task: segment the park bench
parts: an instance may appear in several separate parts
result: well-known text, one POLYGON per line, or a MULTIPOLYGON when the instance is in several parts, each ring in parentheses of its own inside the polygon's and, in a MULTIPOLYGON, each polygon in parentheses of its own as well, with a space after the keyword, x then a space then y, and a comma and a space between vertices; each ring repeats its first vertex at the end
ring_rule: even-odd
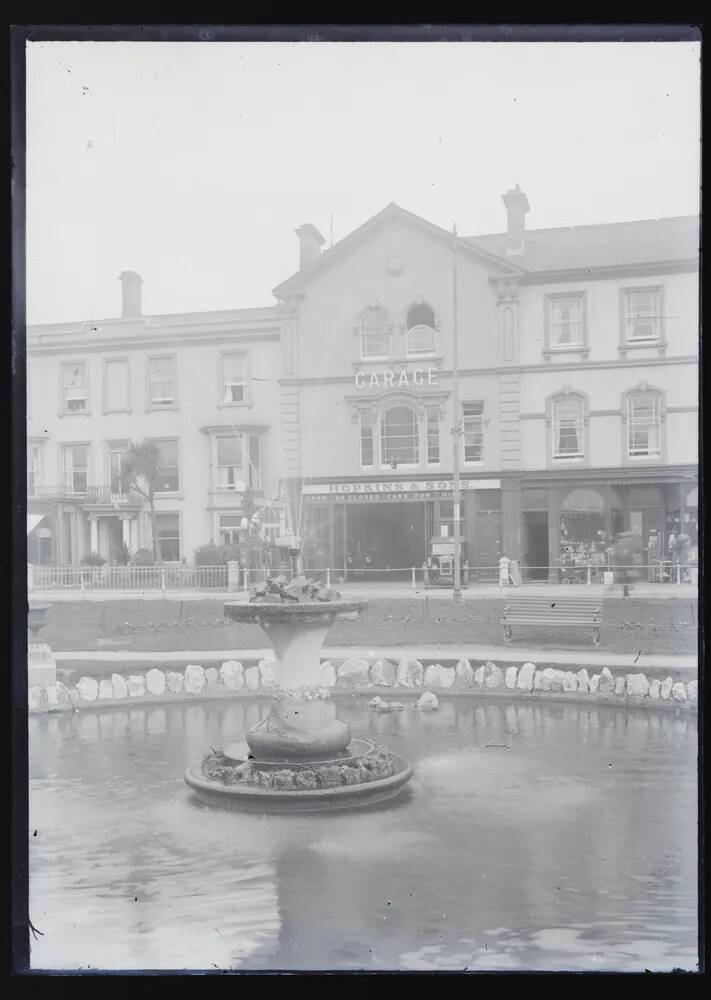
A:
POLYGON ((593 647, 600 643, 600 630, 602 610, 598 603, 584 599, 550 598, 523 598, 510 601, 506 606, 500 622, 504 631, 504 641, 509 642, 512 637, 512 626, 552 626, 558 628, 569 628, 592 629, 593 647))

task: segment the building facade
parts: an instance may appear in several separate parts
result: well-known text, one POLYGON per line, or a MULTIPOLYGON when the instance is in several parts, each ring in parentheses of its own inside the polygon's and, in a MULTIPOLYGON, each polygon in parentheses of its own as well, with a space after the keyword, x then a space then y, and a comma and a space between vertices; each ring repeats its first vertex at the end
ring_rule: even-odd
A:
POLYGON ((663 561, 670 539, 685 531, 696 543, 697 443, 698 229, 692 218, 526 232, 527 198, 517 188, 504 196, 508 225, 503 235, 459 239, 392 204, 326 253, 318 252, 322 237, 311 227, 301 227, 303 267, 274 292, 290 315, 283 332, 282 414, 284 442, 282 472, 293 481, 306 552, 314 565, 389 572, 423 564, 430 540, 453 531, 453 427, 458 427, 465 553, 472 578, 492 578, 501 554, 519 562, 525 579, 559 580, 565 566, 590 565, 601 572, 612 538, 623 530, 638 534, 652 562, 663 561), (457 298, 459 408, 453 412, 454 287, 457 298))
POLYGON ((502 554, 519 561, 525 579, 558 580, 569 565, 602 565, 612 538, 624 530, 639 536, 650 563, 663 563, 671 540, 684 533, 696 544, 697 490, 698 222, 683 218, 536 231, 526 230, 527 197, 517 188, 505 194, 506 232, 478 237, 457 237, 392 204, 327 251, 314 225, 299 227, 299 271, 273 291, 278 304, 263 309, 144 318, 138 276, 124 273, 122 319, 28 329, 28 512, 36 518, 34 559, 73 563, 89 550, 113 558, 118 548, 149 546, 150 524, 142 498, 117 492, 122 451, 133 440, 155 439, 164 454, 165 488, 158 497, 159 531, 170 557, 190 560, 197 545, 231 539, 248 485, 285 498, 289 525, 302 538, 306 568, 394 575, 422 565, 432 539, 453 532, 453 447, 460 449, 464 551, 472 578, 491 578, 502 554), (452 400, 455 293, 460 405, 452 400))
POLYGON ((116 562, 125 550, 152 549, 151 525, 146 498, 126 487, 121 470, 130 444, 149 441, 158 446, 162 473, 155 492, 156 526, 165 562, 191 561, 196 548, 210 542, 233 541, 242 519, 243 499, 248 488, 268 500, 278 491, 278 436, 279 386, 275 376, 280 348, 280 321, 276 308, 150 317, 142 315, 139 275, 122 274, 123 306, 121 319, 28 328, 28 530, 29 561, 71 566, 92 552, 116 562))

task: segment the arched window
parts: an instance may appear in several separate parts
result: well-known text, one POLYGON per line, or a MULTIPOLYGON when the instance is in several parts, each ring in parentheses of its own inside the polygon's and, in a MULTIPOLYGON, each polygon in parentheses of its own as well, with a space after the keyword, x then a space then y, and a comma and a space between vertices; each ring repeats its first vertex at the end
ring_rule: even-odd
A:
POLYGON ((435 349, 435 319, 433 311, 429 305, 423 303, 414 305, 408 310, 406 323, 407 329, 407 349, 408 355, 418 356, 432 354, 435 349))
POLYGON ((552 429, 552 454, 554 459, 574 459, 584 457, 584 423, 583 400, 577 395, 564 395, 553 400, 552 429))
POLYGON ((419 463, 418 421, 416 412, 408 406, 399 405, 389 408, 381 414, 380 423, 381 465, 415 465, 419 463))
POLYGON ((645 388, 628 392, 625 397, 623 411, 627 425, 627 453, 629 458, 647 457, 651 458, 660 457, 662 453, 662 421, 663 417, 662 394, 657 390, 645 388))
POLYGON ((385 312, 377 307, 370 307, 361 314, 358 329, 360 340, 360 352, 361 360, 380 360, 387 359, 389 352, 389 326, 385 312))

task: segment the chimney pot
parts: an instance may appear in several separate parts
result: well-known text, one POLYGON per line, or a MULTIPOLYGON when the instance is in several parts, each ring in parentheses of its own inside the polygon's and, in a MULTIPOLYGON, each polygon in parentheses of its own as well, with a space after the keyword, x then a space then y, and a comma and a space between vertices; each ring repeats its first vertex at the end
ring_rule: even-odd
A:
POLYGON ((119 276, 122 286, 122 318, 134 318, 142 316, 142 278, 138 273, 131 271, 124 271, 119 276))
POLYGON ((321 254, 321 248, 326 241, 319 231, 311 224, 304 224, 295 230, 300 242, 300 269, 304 268, 319 258, 321 254))
POLYGON ((520 253, 524 250, 525 230, 525 214, 529 211, 530 207, 527 197, 521 190, 518 183, 514 188, 509 190, 502 196, 507 212, 507 228, 508 242, 507 253, 520 253))

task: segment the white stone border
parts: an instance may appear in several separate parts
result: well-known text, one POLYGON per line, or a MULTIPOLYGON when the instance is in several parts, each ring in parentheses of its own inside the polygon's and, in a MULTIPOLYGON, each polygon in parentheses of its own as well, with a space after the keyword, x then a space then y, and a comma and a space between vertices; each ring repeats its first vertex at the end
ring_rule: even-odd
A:
MULTIPOLYGON (((386 660, 347 659, 336 666, 328 660, 321 663, 319 685, 326 697, 331 691, 354 694, 421 693, 426 690, 459 695, 474 693, 489 696, 523 697, 695 710, 698 704, 698 682, 677 680, 672 677, 648 679, 646 674, 605 667, 598 673, 583 668, 576 671, 546 667, 540 670, 532 662, 500 668, 490 661, 475 669, 467 659, 461 660, 453 667, 437 663, 426 666, 416 659, 405 657, 398 663, 386 660)), ((30 714, 131 704, 263 695, 272 693, 276 683, 272 659, 244 665, 235 659, 223 662, 219 669, 190 664, 182 670, 165 671, 156 668, 126 676, 115 672, 109 677, 82 676, 72 688, 61 682, 30 687, 28 701, 30 714)))

